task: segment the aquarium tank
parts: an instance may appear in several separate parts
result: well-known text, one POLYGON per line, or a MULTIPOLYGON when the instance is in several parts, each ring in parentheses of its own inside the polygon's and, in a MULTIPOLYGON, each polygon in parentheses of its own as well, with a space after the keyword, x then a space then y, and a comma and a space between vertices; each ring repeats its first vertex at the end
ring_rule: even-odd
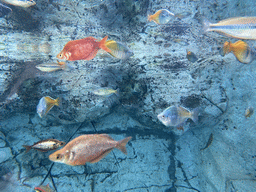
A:
POLYGON ((254 112, 256 106, 256 0, 51 0, 0 0, 0 192, 243 192, 256 192, 256 116, 254 112))

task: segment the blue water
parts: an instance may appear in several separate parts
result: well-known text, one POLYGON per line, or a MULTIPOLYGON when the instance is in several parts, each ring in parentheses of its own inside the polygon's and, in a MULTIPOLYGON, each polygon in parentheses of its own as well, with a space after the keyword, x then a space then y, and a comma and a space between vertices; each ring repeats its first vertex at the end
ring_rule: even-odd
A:
MULTIPOLYGON (((198 0, 171 1, 167 0, 103 0, 49 1, 37 0, 35 5, 24 7, 1 1, 0 8, 0 185, 0 192, 21 192, 34 191, 35 187, 41 188, 49 183, 49 191, 68 192, 145 192, 188 192, 192 191, 213 192, 255 191, 256 187, 255 176, 256 141, 255 132, 255 115, 252 110, 247 114, 247 108, 255 109, 256 51, 255 39, 242 39, 247 45, 246 56, 251 58, 249 63, 238 61, 235 51, 224 54, 223 44, 227 41, 234 43, 240 39, 215 32, 204 32, 203 24, 206 20, 212 23, 235 17, 256 16, 256 2, 252 0, 218 0, 214 1, 198 0), (56 139, 67 143, 82 135, 94 134, 107 134, 117 142, 127 137, 133 137, 126 145, 127 154, 122 153, 117 145, 111 146, 104 140, 99 140, 100 144, 91 150, 99 150, 101 146, 108 147, 102 151, 109 154, 99 154, 100 161, 77 166, 51 161, 48 156, 61 148, 45 152, 33 148, 27 152, 23 145, 30 145, 49 139, 56 139), (111 40, 118 42, 118 50, 110 54, 97 47, 94 58, 90 60, 64 61, 56 57, 69 41, 93 37, 96 44, 106 36, 111 40), (174 120, 180 121, 179 126, 166 126, 156 116, 171 106, 181 107, 184 111, 180 113, 170 114, 174 120), (61 101, 40 118, 36 110, 40 99, 47 96, 61 101), (160 25, 153 21, 149 22, 147 17, 162 9, 166 9, 175 14, 168 23, 160 25), (50 64, 55 66, 43 72, 37 66, 41 64, 50 64), (199 111, 198 121, 190 115, 194 111, 199 111), (100 89, 105 89, 105 97, 94 92, 100 89), (106 94, 110 89, 116 93, 106 94), (65 67, 56 62, 65 62, 65 67)), ((76 153, 68 153, 75 158, 76 153)))

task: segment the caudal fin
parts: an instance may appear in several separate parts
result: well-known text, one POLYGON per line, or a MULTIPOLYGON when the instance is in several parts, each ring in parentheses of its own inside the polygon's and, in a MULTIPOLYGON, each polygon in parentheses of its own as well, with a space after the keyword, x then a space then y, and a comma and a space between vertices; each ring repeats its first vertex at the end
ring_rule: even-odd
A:
POLYGON ((195 124, 196 123, 198 122, 198 117, 200 110, 199 108, 195 108, 191 113, 191 118, 195 124))
POLYGON ((98 43, 100 43, 99 47, 107 52, 111 52, 111 51, 106 45, 108 36, 106 36, 98 43))
POLYGON ((210 27, 211 24, 208 20, 204 18, 203 21, 203 27, 202 32, 204 33, 210 31, 211 31, 211 25, 210 27))
POLYGON ((60 102, 60 98, 58 97, 59 98, 55 99, 55 101, 54 105, 59 106, 60 102))
POLYGON ((119 142, 119 143, 116 148, 120 150, 125 154, 127 154, 126 145, 132 138, 133 137, 128 137, 120 141, 119 142))
POLYGON ((26 148, 26 153, 33 147, 31 146, 24 145, 22 146, 26 148))

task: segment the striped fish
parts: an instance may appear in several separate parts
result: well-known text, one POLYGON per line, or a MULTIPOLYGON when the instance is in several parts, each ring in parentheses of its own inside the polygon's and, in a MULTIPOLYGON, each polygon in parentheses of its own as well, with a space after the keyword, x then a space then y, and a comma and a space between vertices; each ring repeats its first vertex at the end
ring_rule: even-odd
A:
POLYGON ((225 35, 231 37, 241 39, 256 39, 256 17, 234 17, 236 18, 231 18, 224 20, 220 21, 217 23, 213 24, 206 20, 204 22, 204 31, 206 32, 210 31, 214 31, 225 35))
POLYGON ((65 62, 60 62, 56 63, 52 63, 40 64, 35 67, 41 71, 46 72, 51 72, 59 70, 65 70, 67 67, 65 62))

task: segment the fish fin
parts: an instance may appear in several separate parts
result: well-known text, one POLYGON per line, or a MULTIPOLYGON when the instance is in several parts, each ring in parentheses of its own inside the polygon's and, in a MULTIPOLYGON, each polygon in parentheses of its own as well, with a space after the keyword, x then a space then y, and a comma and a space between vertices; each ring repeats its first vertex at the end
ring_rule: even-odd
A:
POLYGON ((120 89, 118 89, 120 88, 116 89, 114 93, 115 93, 118 98, 120 95, 120 89))
POLYGON ((111 51, 106 45, 106 43, 108 36, 105 36, 99 43, 99 47, 107 52, 111 52, 111 51))
POLYGON ((223 44, 223 52, 224 56, 228 53, 232 52, 231 51, 231 47, 230 46, 231 42, 227 41, 223 44))
POLYGON ((199 108, 195 108, 191 113, 191 118, 195 124, 196 123, 198 122, 198 116, 200 112, 200 109, 199 108))
POLYGON ((205 18, 203 20, 203 26, 204 24, 202 31, 204 33, 210 31, 210 27, 211 23, 205 18))
POLYGON ((108 154, 110 153, 113 148, 112 148, 108 150, 107 150, 101 155, 94 159, 89 162, 91 163, 95 163, 99 161, 103 158, 108 154))
POLYGON ((55 98, 55 101, 54 105, 59 106, 60 104, 60 100, 59 96, 56 100, 55 98))
POLYGON ((24 145, 22 146, 26 148, 26 153, 33 147, 31 146, 24 145))
POLYGON ((153 16, 152 18, 153 15, 148 15, 148 20, 150 23, 153 19, 153 16))
POLYGON ((118 145, 115 147, 120 150, 125 154, 127 154, 126 145, 132 138, 133 137, 128 137, 118 142, 118 145))

